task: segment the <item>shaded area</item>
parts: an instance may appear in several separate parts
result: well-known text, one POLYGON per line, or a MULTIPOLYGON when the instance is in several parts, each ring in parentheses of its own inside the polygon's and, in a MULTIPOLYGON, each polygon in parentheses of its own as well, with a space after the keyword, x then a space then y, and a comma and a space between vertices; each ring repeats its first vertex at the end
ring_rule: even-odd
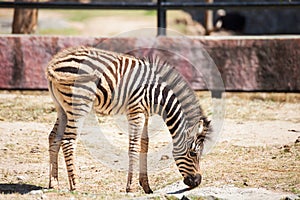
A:
POLYGON ((40 190, 45 188, 39 186, 27 184, 11 183, 0 183, 0 193, 3 194, 11 194, 13 193, 26 194, 34 190, 40 190))
POLYGON ((171 195, 174 194, 182 194, 183 193, 191 190, 195 188, 187 188, 189 187, 181 189, 180 189, 176 191, 166 193, 171 195))

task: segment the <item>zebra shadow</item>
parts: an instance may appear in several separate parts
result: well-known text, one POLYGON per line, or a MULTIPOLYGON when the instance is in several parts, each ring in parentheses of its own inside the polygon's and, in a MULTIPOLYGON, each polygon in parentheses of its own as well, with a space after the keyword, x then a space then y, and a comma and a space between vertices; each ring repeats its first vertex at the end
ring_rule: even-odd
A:
POLYGON ((171 195, 174 194, 181 194, 188 191, 195 189, 193 188, 185 188, 181 189, 174 191, 166 193, 171 195))
POLYGON ((21 194, 23 195, 35 190, 41 190, 46 188, 44 188, 39 186, 27 184, 15 183, 4 183, 6 184, 0 183, 0 194, 11 194, 16 193, 21 194))

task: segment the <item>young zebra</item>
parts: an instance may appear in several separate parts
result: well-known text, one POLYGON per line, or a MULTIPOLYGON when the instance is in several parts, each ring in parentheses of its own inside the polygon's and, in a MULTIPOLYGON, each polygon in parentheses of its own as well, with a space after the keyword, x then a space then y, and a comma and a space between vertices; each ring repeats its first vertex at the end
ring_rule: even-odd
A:
POLYGON ((67 167, 70 189, 75 191, 77 182, 77 177, 74 164, 74 155, 76 143, 76 139, 86 115, 94 108, 96 112, 103 114, 126 114, 129 124, 129 165, 126 191, 130 193, 134 166, 139 159, 139 182, 146 193, 152 193, 148 181, 147 169, 148 135, 147 127, 149 117, 154 114, 162 116, 168 128, 173 140, 173 156, 180 172, 184 178, 184 183, 192 188, 198 186, 201 181, 199 162, 200 157, 209 128, 209 122, 203 114, 195 95, 178 73, 167 64, 154 60, 138 59, 131 56, 97 49, 89 47, 81 47, 77 48, 71 48, 58 53, 50 62, 46 73, 49 83, 49 90, 54 101, 58 115, 55 125, 49 136, 50 170, 49 188, 54 186, 53 181, 58 181, 58 153, 61 146, 67 167))

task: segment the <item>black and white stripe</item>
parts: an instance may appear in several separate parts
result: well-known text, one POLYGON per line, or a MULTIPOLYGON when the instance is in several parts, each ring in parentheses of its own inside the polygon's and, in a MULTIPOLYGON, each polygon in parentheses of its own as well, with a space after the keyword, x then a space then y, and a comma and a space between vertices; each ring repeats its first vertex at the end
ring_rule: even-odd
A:
MULTIPOLYGON (((75 190, 76 182, 76 176, 74 162, 75 141, 84 117, 93 109, 100 114, 126 114, 129 122, 129 166, 127 191, 131 191, 131 183, 133 166, 140 154, 140 165, 146 167, 147 158, 141 154, 147 154, 148 148, 148 133, 147 128, 148 118, 155 113, 162 116, 168 128, 173 139, 173 155, 180 171, 185 178, 199 173, 199 155, 189 156, 198 135, 206 136, 204 131, 198 133, 198 128, 209 125, 209 123, 199 123, 206 120, 199 105, 196 97, 182 77, 172 68, 168 64, 155 60, 140 59, 127 55, 86 47, 66 49, 59 53, 51 60, 47 69, 47 77, 49 81, 49 90, 54 100, 58 113, 58 119, 49 137, 50 159, 50 187, 54 186, 52 180, 57 180, 57 156, 60 144, 62 145, 69 177, 70 188, 75 190)), ((147 171, 140 169, 144 172, 140 174, 140 183, 147 194, 152 192, 148 184, 147 171)))

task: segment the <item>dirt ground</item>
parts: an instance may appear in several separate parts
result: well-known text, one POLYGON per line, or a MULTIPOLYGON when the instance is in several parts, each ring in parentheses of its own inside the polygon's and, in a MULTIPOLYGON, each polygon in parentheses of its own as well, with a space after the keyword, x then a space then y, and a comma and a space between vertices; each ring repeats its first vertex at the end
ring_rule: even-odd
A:
MULTIPOLYGON (((176 167, 168 150, 170 143, 169 136, 163 124, 156 118, 152 119, 152 125, 150 125, 150 162, 149 172, 150 184, 155 192, 151 195, 145 195, 135 180, 136 193, 125 194, 126 174, 127 168, 123 159, 126 154, 127 137, 124 117, 100 117, 95 126, 99 128, 97 133, 105 138, 108 145, 101 145, 99 138, 94 138, 95 134, 90 128, 84 130, 79 141, 77 151, 78 172, 80 177, 79 190, 69 193, 65 165, 61 154, 59 161, 59 172, 60 190, 47 190, 48 180, 48 144, 47 137, 55 119, 56 113, 50 97, 47 92, 35 91, 0 91, 0 199, 134 199, 181 199, 184 195, 191 199, 240 199, 267 199, 266 196, 253 196, 257 194, 269 195, 270 199, 299 198, 300 192, 300 114, 300 94, 235 93, 227 93, 223 99, 226 113, 221 133, 217 143, 209 154, 205 155, 201 161, 201 166, 203 173, 203 180, 200 186, 188 192, 182 183, 182 179, 176 167), (113 152, 107 151, 107 147, 115 150, 113 152), (108 152, 109 156, 105 156, 108 152)), ((199 101, 210 118, 212 115, 212 101, 208 92, 198 92, 199 101)))
MULTIPOLYGON (((150 185, 154 191, 154 195, 145 195, 135 180, 136 193, 125 194, 126 174, 126 153, 127 143, 126 124, 123 117, 100 117, 97 123, 91 120, 93 124, 84 130, 78 143, 77 154, 77 166, 80 179, 79 190, 74 192, 68 190, 67 176, 64 161, 61 154, 59 161, 59 172, 60 190, 48 190, 48 143, 47 138, 56 117, 54 106, 47 92, 35 91, 0 91, 0 199, 105 199, 183 199, 183 196, 192 199, 299 199, 300 191, 300 94, 244 93, 227 93, 224 98, 226 114, 224 118, 222 129, 216 145, 201 161, 201 166, 203 173, 203 181, 199 187, 191 191, 187 191, 170 154, 170 138, 162 122, 154 118, 150 127, 150 148, 149 171, 150 185)), ((137 16, 131 12, 121 13, 95 12, 97 13, 72 11, 54 13, 43 9, 39 14, 39 26, 37 34, 52 34, 96 36, 109 36, 135 29, 155 26, 155 14, 142 12, 137 16)), ((10 33, 13 13, 12 9, 2 9, 0 15, 0 34, 10 33)), ((209 93, 205 92, 198 92, 199 101, 210 118, 213 114, 212 103, 209 93)), ((168 27, 186 34, 187 25, 173 23, 177 17, 185 14, 176 12, 168 17, 168 27)))

